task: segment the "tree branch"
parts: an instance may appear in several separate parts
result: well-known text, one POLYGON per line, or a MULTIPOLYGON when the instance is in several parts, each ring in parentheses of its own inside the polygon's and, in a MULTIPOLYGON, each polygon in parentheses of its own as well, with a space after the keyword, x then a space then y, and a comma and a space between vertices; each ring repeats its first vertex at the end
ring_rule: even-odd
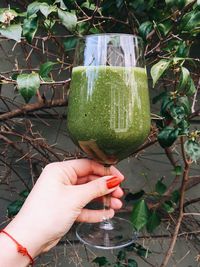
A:
POLYGON ((1 115, 0 116, 0 121, 4 121, 16 117, 24 115, 29 112, 31 112, 44 109, 48 109, 54 107, 59 107, 66 106, 68 101, 66 100, 68 99, 59 99, 57 100, 48 101, 42 102, 38 102, 33 104, 29 104, 25 105, 20 108, 16 109, 13 110, 8 112, 1 115))

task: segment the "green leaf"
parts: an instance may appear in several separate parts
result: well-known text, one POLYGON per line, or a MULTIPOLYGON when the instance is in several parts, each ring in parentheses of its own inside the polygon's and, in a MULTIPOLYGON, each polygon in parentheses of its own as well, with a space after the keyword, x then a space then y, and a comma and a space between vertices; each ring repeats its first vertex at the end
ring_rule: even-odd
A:
POLYGON ((128 262, 127 267, 138 267, 138 263, 133 259, 128 259, 128 262))
POLYGON ((151 252, 150 250, 143 247, 142 245, 138 244, 137 244, 136 248, 136 252, 139 256, 147 258, 151 252))
POLYGON ((152 66, 151 70, 150 73, 151 71, 151 76, 153 80, 153 87, 154 87, 159 78, 162 76, 169 66, 171 62, 170 60, 165 60, 163 59, 159 61, 159 62, 152 66))
POLYGON ((92 262, 96 263, 96 265, 97 263, 99 267, 104 266, 109 263, 106 257, 102 256, 103 257, 96 257, 92 262))
POLYGON ((186 119, 188 118, 184 119, 180 122, 179 122, 177 126, 178 126, 179 131, 179 135, 188 135, 189 133, 189 129, 190 125, 188 120, 186 119))
POLYGON ((52 5, 50 6, 46 3, 40 3, 39 9, 40 7, 40 12, 47 18, 49 14, 53 13, 51 12, 55 12, 57 11, 57 7, 52 5))
POLYGON ((8 26, 5 28, 0 28, 0 34, 6 37, 6 38, 14 40, 18 42, 20 41, 22 32, 22 28, 20 24, 14 24, 9 26, 8 26))
POLYGON ((26 197, 27 199, 27 195, 28 196, 30 192, 27 190, 23 190, 23 191, 19 193, 19 197, 20 196, 25 199, 26 197))
POLYGON ((188 116, 191 112, 191 105, 188 97, 186 96, 182 96, 178 97, 177 101, 179 102, 177 103, 178 105, 183 107, 185 111, 185 112, 188 116))
POLYGON ((200 143, 199 143, 196 141, 191 140, 187 140, 184 145, 184 148, 187 154, 192 160, 193 161, 195 162, 200 159, 200 143))
POLYGON ((40 85, 40 81, 39 76, 37 73, 33 73, 29 74, 22 74, 18 75, 17 79, 17 83, 18 89, 21 95, 22 95, 26 102, 30 102, 29 101, 36 93, 40 85))
POLYGON ((180 41, 179 45, 177 47, 176 52, 176 56, 179 57, 188 57, 190 50, 191 45, 188 44, 184 41, 180 41))
POLYGON ((87 1, 88 2, 84 2, 81 6, 81 8, 86 8, 93 11, 95 8, 96 7, 95 4, 91 3, 87 1))
POLYGON ((172 28, 173 26, 172 22, 170 21, 172 20, 166 20, 165 22, 161 23, 158 24, 157 27, 159 31, 162 35, 166 36, 172 28))
POLYGON ((68 31, 74 31, 76 27, 77 22, 77 18, 76 15, 67 11, 64 11, 60 9, 58 9, 58 17, 60 18, 62 25, 66 27, 68 31))
POLYGON ((46 29, 50 30, 48 29, 52 29, 52 28, 55 24, 56 21, 52 19, 45 19, 44 22, 44 27, 45 25, 46 29))
POLYGON ((47 62, 42 64, 40 67, 39 74, 41 78, 46 79, 44 78, 49 78, 49 74, 52 70, 54 65, 58 64, 58 62, 47 61, 47 62))
POLYGON ((169 7, 173 7, 176 6, 180 9, 181 9, 186 5, 187 1, 188 0, 165 0, 167 6, 168 4, 169 7))
POLYGON ((175 167, 173 171, 173 173, 177 176, 181 175, 182 173, 182 166, 178 166, 180 165, 176 166, 175 167))
POLYGON ((182 91, 188 95, 188 96, 192 96, 196 91, 196 88, 192 79, 190 75, 190 73, 188 69, 184 67, 181 67, 181 72, 180 81, 178 87, 178 91, 179 91, 183 92, 182 91))
POLYGON ((151 21, 147 21, 143 23, 142 23, 139 28, 139 34, 142 38, 146 40, 146 39, 148 35, 153 29, 153 23, 151 21))
POLYGON ((122 261, 126 259, 126 252, 124 250, 120 250, 117 256, 117 259, 120 261, 122 261))
POLYGON ((22 206, 24 202, 23 200, 17 200, 8 205, 7 210, 8 216, 9 218, 14 216, 18 213, 22 206))
POLYGON ((186 90, 186 94, 189 96, 190 96, 194 95, 197 89, 196 88, 193 80, 190 76, 189 82, 188 80, 188 85, 186 90))
POLYGON ((60 8, 63 10, 66 10, 67 8, 63 0, 57 0, 53 3, 56 4, 56 3, 60 4, 60 8))
POLYGON ((176 190, 172 192, 172 195, 171 200, 175 203, 177 204, 180 198, 180 192, 177 190, 176 190))
POLYGON ((161 224, 161 220, 160 216, 157 211, 153 211, 149 217, 148 223, 147 223, 146 227, 148 232, 151 233, 161 224))
POLYGON ((133 224, 133 225, 136 229, 138 231, 146 225, 148 221, 149 211, 148 207, 144 199, 140 200, 134 205, 131 216, 131 220, 133 224))
POLYGON ((160 179, 156 184, 155 189, 158 194, 162 195, 166 192, 167 188, 167 187, 160 179))
POLYGON ((145 191, 144 190, 140 190, 140 191, 133 194, 134 193, 129 193, 125 196, 125 200, 126 202, 139 200, 145 193, 145 191))
POLYGON ((172 106, 170 110, 170 113, 173 119, 176 124, 180 123, 186 116, 186 114, 185 110, 183 106, 172 106))
POLYGON ((189 76, 190 78, 190 73, 188 69, 184 67, 181 67, 181 74, 179 86, 179 89, 183 89, 181 90, 185 89, 186 86, 188 82, 189 76))
POLYGON ((34 38, 36 31, 37 33, 38 25, 38 18, 36 17, 32 17, 34 18, 30 18, 24 19, 23 28, 23 35, 29 43, 31 43, 33 38, 34 38))
POLYGON ((177 129, 171 128, 173 127, 166 126, 158 135, 158 141, 159 143, 163 148, 168 147, 169 147, 174 143, 178 136, 179 132, 179 130, 177 129))
POLYGON ((75 49, 75 48, 77 44, 78 38, 74 36, 70 37, 67 37, 63 42, 65 51, 69 51, 75 49))
POLYGON ((183 32, 189 32, 194 33, 195 28, 199 27, 200 25, 200 11, 196 10, 192 10, 191 12, 187 12, 183 17, 181 22, 180 23, 180 28, 181 28, 183 32))
POLYGON ((28 5, 27 10, 27 18, 31 17, 31 16, 36 14, 40 9, 40 5, 41 3, 37 1, 34 1, 34 2, 28 5))
POLYGON ((162 204, 162 208, 168 213, 172 213, 174 210, 174 203, 171 201, 166 201, 162 204))

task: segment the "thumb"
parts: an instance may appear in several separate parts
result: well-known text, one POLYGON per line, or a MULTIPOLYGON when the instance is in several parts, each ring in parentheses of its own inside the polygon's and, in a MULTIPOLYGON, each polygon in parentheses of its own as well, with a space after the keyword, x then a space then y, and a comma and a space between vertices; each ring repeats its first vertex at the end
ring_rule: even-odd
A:
POLYGON ((105 195, 113 192, 116 188, 122 182, 123 178, 118 176, 105 176, 103 177, 102 177, 82 185, 76 186, 76 187, 79 191, 78 197, 79 196, 80 197, 81 205, 85 206, 87 204, 94 199, 105 195))

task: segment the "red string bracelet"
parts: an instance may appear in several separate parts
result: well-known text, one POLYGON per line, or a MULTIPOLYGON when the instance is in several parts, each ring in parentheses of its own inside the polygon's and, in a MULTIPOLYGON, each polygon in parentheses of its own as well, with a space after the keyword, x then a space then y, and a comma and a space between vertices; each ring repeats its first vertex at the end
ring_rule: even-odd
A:
POLYGON ((34 264, 34 260, 33 259, 25 247, 24 247, 20 244, 8 233, 4 230, 0 230, 0 233, 4 233, 6 235, 15 243, 17 247, 17 251, 24 256, 27 256, 29 258, 30 262, 31 266, 32 265, 34 264))

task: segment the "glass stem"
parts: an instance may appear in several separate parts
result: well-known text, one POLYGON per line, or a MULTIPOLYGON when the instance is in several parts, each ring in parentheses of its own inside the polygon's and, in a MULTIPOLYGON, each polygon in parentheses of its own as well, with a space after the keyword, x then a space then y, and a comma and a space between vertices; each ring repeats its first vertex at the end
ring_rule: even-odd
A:
MULTIPOLYGON (((110 194, 103 197, 103 205, 104 215, 103 220, 100 224, 100 228, 106 230, 112 230, 113 228, 112 220, 106 216, 107 212, 110 208, 111 195, 110 194)), ((104 166, 105 170, 105 175, 109 175, 110 173, 110 166, 106 166, 108 165, 104 166)))

